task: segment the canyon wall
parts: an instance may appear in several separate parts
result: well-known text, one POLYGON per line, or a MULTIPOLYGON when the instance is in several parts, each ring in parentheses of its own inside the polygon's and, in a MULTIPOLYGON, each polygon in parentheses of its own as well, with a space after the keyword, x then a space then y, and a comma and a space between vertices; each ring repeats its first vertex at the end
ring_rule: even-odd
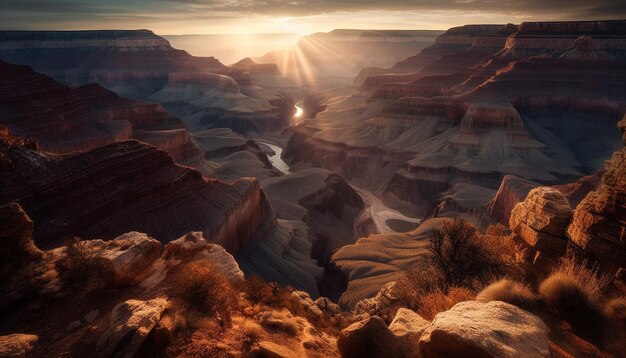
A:
POLYGON ((191 230, 201 231, 208 240, 219 244, 234 254, 261 229, 266 231, 259 236, 267 236, 273 224, 273 213, 256 179, 244 178, 231 184, 205 178, 196 170, 176 165, 166 152, 147 144, 135 141, 122 141, 79 154, 60 157, 53 156, 24 147, 5 144, 3 148, 3 163, 0 178, 0 203, 17 201, 37 223, 34 230, 34 241, 43 247, 55 247, 72 237, 109 239, 126 232, 136 230, 145 232, 163 242, 168 242, 191 230))
MULTIPOLYGON (((373 75, 365 78, 359 90, 349 95, 337 92, 335 97, 325 94, 318 107, 325 110, 297 129, 284 154, 292 165, 314 165, 336 170, 349 179, 356 173, 384 173, 386 179, 366 184, 370 189, 395 196, 424 210, 456 183, 465 183, 497 189, 506 174, 548 185, 567 183, 602 169, 603 161, 622 146, 614 127, 626 111, 625 91, 626 61, 622 48, 626 42, 625 21, 526 23, 519 25, 467 26, 451 29, 439 37, 436 43, 402 65, 389 69, 387 75, 368 68, 373 75), (532 54, 512 49, 532 45, 532 54), (510 39, 525 39, 521 45, 510 39)), ((507 223, 511 204, 504 204, 504 213, 496 220, 507 223)))
POLYGON ((294 104, 279 91, 287 86, 275 66, 244 62, 232 67, 225 66, 213 57, 194 57, 184 51, 175 49, 163 38, 147 30, 122 31, 0 31, 0 59, 11 63, 31 65, 36 71, 47 74, 60 81, 80 85, 96 82, 122 96, 142 100, 150 99, 162 102, 169 111, 192 124, 200 117, 212 127, 230 125, 239 129, 248 127, 245 123, 256 119, 255 115, 262 117, 272 117, 272 121, 267 120, 256 124, 253 129, 259 131, 285 126, 293 112, 283 110, 284 103, 294 104), (182 97, 180 91, 188 86, 197 88, 186 91, 182 97), (179 91, 179 96, 174 99, 172 92, 179 91), (244 93, 239 92, 239 88, 245 89, 244 93))

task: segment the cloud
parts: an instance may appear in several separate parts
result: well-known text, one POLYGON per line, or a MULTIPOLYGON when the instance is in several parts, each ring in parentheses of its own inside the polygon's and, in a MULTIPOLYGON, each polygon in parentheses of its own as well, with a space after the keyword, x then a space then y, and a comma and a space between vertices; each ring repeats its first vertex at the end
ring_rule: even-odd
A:
POLYGON ((0 29, 78 29, 101 28, 149 28, 161 33, 219 33, 245 31, 277 31, 275 26, 268 22, 273 18, 288 18, 299 19, 301 26, 313 31, 327 31, 335 27, 356 26, 363 28, 390 28, 398 26, 410 28, 443 28, 470 23, 486 22, 497 23, 529 21, 584 20, 626 18, 626 7, 621 0, 494 0, 291 0, 284 1, 272 0, 70 0, 0 0, 0 29))
POLYGON ((613 18, 626 16, 626 8, 622 0, 598 0, 592 2, 588 0, 408 0, 367 0, 363 1, 347 0, 294 0, 290 1, 268 0, 263 1, 251 0, 226 1, 222 0, 166 0, 174 3, 187 5, 206 10, 216 10, 237 13, 249 13, 279 16, 303 16, 337 12, 349 12, 379 10, 394 11, 461 11, 511 13, 520 13, 540 15, 544 14, 549 15, 563 13, 582 18, 589 16, 596 17, 609 17, 613 18))

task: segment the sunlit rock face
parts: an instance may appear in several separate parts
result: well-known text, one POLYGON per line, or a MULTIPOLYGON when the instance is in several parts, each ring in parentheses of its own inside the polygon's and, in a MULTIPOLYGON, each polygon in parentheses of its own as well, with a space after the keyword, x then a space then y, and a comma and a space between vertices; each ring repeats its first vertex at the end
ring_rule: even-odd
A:
POLYGON ((192 230, 201 231, 208 241, 218 243, 231 253, 235 253, 257 234, 264 238, 271 229, 273 220, 271 210, 257 181, 249 178, 228 184, 212 179, 203 178, 199 172, 190 168, 176 165, 166 152, 147 144, 135 141, 122 141, 76 155, 56 157, 21 146, 8 147, 2 153, 6 163, 0 173, 1 203, 18 201, 34 221, 38 222, 33 235, 35 242, 42 247, 54 247, 62 244, 63 240, 72 237, 110 239, 128 231, 142 231, 162 242, 168 242, 192 230))
POLYGON ((233 67, 225 66, 213 57, 193 57, 186 52, 172 48, 168 41, 147 30, 129 30, 125 31, 38 31, 26 32, 6 31, 0 32, 0 58, 10 63, 30 65, 37 71, 47 74, 61 81, 79 85, 95 82, 123 96, 136 99, 149 99, 163 103, 167 110, 189 122, 192 128, 200 116, 206 128, 229 125, 242 131, 253 129, 259 131, 284 126, 293 113, 290 99, 277 95, 278 90, 286 86, 275 66, 241 63, 233 67), (256 120, 255 114, 266 119, 248 127, 245 122, 256 120), (267 82, 269 88, 264 87, 267 82))
MULTIPOLYGON (((425 63, 418 63, 412 72, 373 75, 365 79, 359 91, 349 94, 342 92, 327 93, 316 107, 326 109, 297 130, 284 154, 292 165, 312 164, 336 170, 348 177, 371 178, 375 172, 378 180, 365 183, 368 187, 410 202, 423 210, 453 185, 462 182, 497 189, 505 175, 512 174, 524 179, 551 185, 574 181, 580 177, 602 169, 603 163, 621 144, 614 127, 626 111, 625 91, 626 61, 622 47, 626 40, 626 21, 593 22, 579 22, 464 27, 452 29, 440 36, 434 45, 421 51, 415 58, 423 58, 425 63), (534 46, 532 51, 511 51, 520 46, 534 46), (524 40, 522 45, 509 42, 518 37, 524 40), (448 51, 433 59, 429 56, 442 50, 448 51)), ((507 222, 507 213, 503 213, 497 220, 507 222)))
MULTIPOLYGON (((626 282, 624 275, 626 256, 626 219, 625 215, 626 209, 626 149, 622 149, 614 153, 610 160, 606 164, 606 172, 601 176, 602 184, 598 189, 589 193, 576 208, 571 223, 567 229, 567 234, 572 243, 586 255, 595 261, 605 270, 618 275, 622 283, 626 282)), ((626 142, 626 119, 623 119, 619 124, 625 144, 626 142)))

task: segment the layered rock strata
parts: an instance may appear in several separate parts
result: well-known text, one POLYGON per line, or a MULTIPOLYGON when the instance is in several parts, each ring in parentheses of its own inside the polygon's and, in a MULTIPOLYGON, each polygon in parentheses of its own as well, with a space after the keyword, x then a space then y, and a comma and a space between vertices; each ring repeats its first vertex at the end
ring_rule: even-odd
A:
POLYGON ((10 147, 4 153, 10 165, 0 173, 0 182, 3 189, 0 195, 0 203, 18 201, 37 223, 34 232, 35 242, 44 247, 59 246, 63 239, 78 236, 85 238, 99 237, 109 239, 133 230, 145 232, 163 242, 168 242, 191 230, 201 231, 209 241, 221 244, 231 253, 235 253, 263 227, 266 235, 271 225, 272 213, 258 182, 250 178, 245 178, 231 184, 205 178, 196 170, 176 165, 167 153, 147 144, 135 141, 123 141, 77 155, 56 157, 22 147, 10 147))
POLYGON ((57 154, 85 151, 118 141, 134 138, 147 142, 167 151, 179 163, 195 167, 207 175, 207 166, 200 150, 191 142, 187 128, 182 120, 167 113, 160 104, 127 99, 120 96, 95 84, 78 87, 70 87, 60 83, 47 76, 34 72, 29 67, 14 65, 0 61, 0 124, 7 126, 13 133, 19 136, 34 139, 40 146, 42 150, 57 154))
POLYGON ((252 66, 244 62, 233 67, 225 66, 213 57, 195 57, 182 50, 174 49, 167 40, 147 30, 127 30, 119 31, 0 31, 0 58, 12 63, 30 65, 37 71, 47 74, 61 81, 79 85, 95 82, 123 96, 140 100, 151 99, 164 103, 169 111, 193 124, 201 116, 203 121, 215 122, 217 126, 229 125, 238 129, 272 130, 285 125, 291 117, 293 104, 290 99, 276 93, 287 85, 281 82, 282 77, 276 70, 267 72, 266 65, 252 66), (254 81, 259 71, 263 73, 263 81, 272 84, 271 88, 264 88, 254 81), (180 95, 186 85, 188 90, 180 95), (244 89, 245 94, 239 92, 239 88, 244 89), (256 123, 248 126, 247 121, 256 123))
POLYGON ((516 236, 525 242, 531 252, 526 252, 526 256, 539 268, 549 272, 550 262, 554 263, 566 252, 567 242, 565 235, 565 230, 571 218, 572 211, 567 200, 563 194, 555 189, 547 187, 538 187, 531 190, 523 202, 517 204, 511 212, 509 223, 511 229, 516 236))
MULTIPOLYGON (((567 235, 571 241, 587 255, 595 261, 605 270, 612 273, 617 273, 622 282, 626 282, 624 277, 626 258, 626 149, 622 149, 615 152, 610 160, 606 162, 606 171, 601 178, 602 184, 598 189, 589 193, 579 204, 575 209, 571 224, 567 227, 567 235)), ((626 144, 626 118, 619 123, 619 128, 622 133, 622 138, 626 144)))

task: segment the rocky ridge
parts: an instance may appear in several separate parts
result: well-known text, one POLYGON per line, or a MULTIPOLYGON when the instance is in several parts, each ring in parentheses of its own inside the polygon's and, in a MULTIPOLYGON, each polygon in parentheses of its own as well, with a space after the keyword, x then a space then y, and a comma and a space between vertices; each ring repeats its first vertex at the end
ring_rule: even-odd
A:
POLYGON ((168 242, 191 230, 202 231, 209 240, 223 245, 228 251, 235 253, 260 230, 266 233, 270 231, 273 215, 257 180, 245 178, 231 184, 205 178, 196 170, 176 165, 167 153, 147 144, 135 141, 125 141, 112 144, 84 153, 62 157, 53 156, 20 146, 12 146, 3 150, 5 164, 0 175, 0 182, 3 188, 0 194, 0 203, 18 201, 38 224, 35 228, 34 241, 45 247, 58 246, 64 239, 76 236, 91 238, 98 237, 109 239, 129 231, 137 230, 145 232, 163 242, 168 242))

